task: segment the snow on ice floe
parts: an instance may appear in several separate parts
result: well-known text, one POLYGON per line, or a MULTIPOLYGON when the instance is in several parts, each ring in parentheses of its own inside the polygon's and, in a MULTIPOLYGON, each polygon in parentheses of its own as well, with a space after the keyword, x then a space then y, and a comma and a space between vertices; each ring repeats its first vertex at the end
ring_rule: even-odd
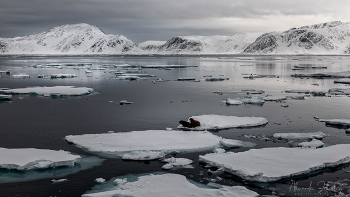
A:
POLYGON ((322 139, 329 136, 327 133, 322 132, 318 131, 320 132, 301 133, 277 133, 273 134, 273 137, 277 139, 295 140, 309 140, 314 138, 318 139, 322 139))
POLYGON ((166 173, 155 173, 151 174, 129 175, 112 179, 103 185, 97 185, 91 190, 82 195, 83 197, 102 196, 106 197, 119 196, 148 197, 160 196, 164 197, 181 196, 212 196, 235 197, 248 197, 259 196, 256 192, 249 190, 242 186, 234 186, 216 185, 219 187, 215 187, 198 183, 188 180, 183 175, 166 173))
POLYGON ((192 128, 182 127, 184 126, 180 125, 177 127, 178 129, 193 130, 210 130, 227 129, 232 128, 251 127, 264 125, 268 123, 267 119, 260 117, 240 117, 236 116, 214 115, 201 115, 199 116, 193 116, 188 119, 193 118, 194 120, 198 120, 201 124, 201 126, 192 128))
POLYGON ((266 100, 264 101, 276 101, 285 100, 289 98, 292 99, 303 99, 305 98, 305 94, 291 93, 279 93, 281 94, 276 94, 268 95, 262 99, 266 100))
POLYGON ((312 141, 308 142, 303 142, 299 143, 296 145, 297 147, 308 148, 316 148, 324 146, 324 143, 321 141, 316 139, 312 139, 312 141))
POLYGON ((26 78, 30 78, 30 75, 26 74, 15 74, 17 75, 12 75, 12 77, 20 79, 26 78))
POLYGON ((45 87, 33 87, 21 88, 4 90, 0 90, 0 93, 11 94, 33 94, 48 97, 69 96, 77 96, 86 95, 92 93, 94 90, 91 88, 84 87, 66 86, 55 86, 49 87, 43 86, 45 87))
POLYGON ((161 168, 166 170, 176 168, 176 169, 181 168, 193 168, 192 164, 191 166, 190 164, 194 163, 193 162, 192 160, 185 158, 178 158, 170 157, 172 158, 167 158, 162 160, 162 162, 166 162, 168 164, 163 165, 161 168))
POLYGON ((144 131, 137 131, 125 132, 111 133, 95 134, 73 135, 66 136, 65 139, 79 147, 106 157, 121 157, 125 159, 148 160, 154 158, 156 159, 172 152, 193 152, 214 149, 220 147, 220 141, 222 138, 207 131, 202 131, 198 132, 193 131, 189 132, 188 131, 164 130, 148 130, 144 131))
POLYGON ((294 77, 304 77, 321 78, 350 78, 350 71, 344 71, 342 72, 329 72, 319 73, 303 74, 294 74, 290 76, 294 77))
MULTIPOLYGON (((12 99, 12 95, 6 95, 0 94, 0 101, 5 101, 3 100, 7 101, 5 100, 11 100, 12 99)), ((1 90, 0 89, 0 91, 1 91, 1 90)))
POLYGON ((265 103, 265 99, 264 101, 263 97, 259 96, 251 96, 253 97, 245 98, 229 98, 223 101, 228 105, 234 105, 251 104, 263 104, 265 103))
POLYGON ((249 147, 253 147, 257 145, 255 143, 240 141, 241 140, 225 139, 221 139, 220 142, 224 147, 228 148, 232 148, 249 147))
POLYGON ((333 125, 345 126, 349 127, 350 125, 350 119, 318 119, 319 122, 325 122, 326 124, 333 125))
POLYGON ((199 161, 221 168, 227 172, 235 175, 249 181, 266 182, 274 182, 286 178, 291 178, 296 176, 305 175, 313 171, 314 171, 330 167, 335 167, 350 162, 350 154, 348 150, 350 148, 350 144, 340 144, 318 149, 310 148, 290 148, 280 147, 256 149, 251 149, 245 152, 233 153, 235 152, 229 152, 220 154, 216 153, 207 154, 199 157, 199 161))
POLYGON ((74 166, 75 163, 82 157, 78 155, 74 155, 69 152, 61 150, 60 151, 41 149, 28 148, 26 149, 14 149, 0 148, 0 168, 20 170, 43 169, 48 168, 52 168, 62 166, 74 166))

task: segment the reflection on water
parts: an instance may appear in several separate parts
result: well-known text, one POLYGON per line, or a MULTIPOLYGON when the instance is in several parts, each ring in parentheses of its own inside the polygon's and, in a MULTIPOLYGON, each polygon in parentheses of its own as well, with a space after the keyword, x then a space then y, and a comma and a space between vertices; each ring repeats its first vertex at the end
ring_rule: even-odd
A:
MULTIPOLYGON (((244 138, 244 135, 261 136, 269 136, 275 133, 304 132, 315 132, 320 131, 328 133, 331 137, 323 140, 326 145, 349 143, 350 137, 345 132, 344 128, 328 127, 323 123, 315 121, 313 117, 317 116, 323 119, 350 118, 348 105, 350 100, 348 96, 326 97, 309 96, 304 100, 287 99, 282 103, 269 101, 262 105, 247 105, 229 106, 221 101, 235 97, 242 98, 249 95, 239 93, 227 94, 219 94, 213 92, 240 92, 244 90, 264 90, 264 95, 279 93, 289 90, 327 91, 331 88, 350 88, 345 84, 336 84, 333 79, 291 78, 290 74, 350 71, 349 57, 331 56, 271 56, 218 58, 210 57, 141 57, 85 56, 83 57, 16 57, 0 58, 0 70, 10 69, 11 75, 0 74, 0 88, 21 88, 31 86, 49 86, 66 85, 92 88, 99 93, 80 97, 59 99, 22 95, 14 95, 11 102, 0 103, 0 146, 7 148, 38 148, 58 150, 60 149, 83 155, 93 155, 63 141, 64 136, 95 133, 138 131, 156 129, 175 128, 179 125, 178 121, 196 115, 209 114, 264 117, 270 122, 265 126, 245 129, 237 128, 219 131, 212 133, 225 138, 246 141, 257 144, 254 148, 275 147, 289 147, 282 141, 268 141, 244 138), (29 65, 58 64, 69 64, 92 64, 92 68, 99 68, 106 64, 111 65, 187 65, 196 67, 167 69, 147 68, 140 70, 146 74, 154 75, 157 77, 143 78, 133 81, 116 79, 116 75, 111 70, 126 72, 126 68, 109 67, 105 70, 92 70, 89 77, 85 72, 86 68, 80 69, 64 68, 35 68, 29 65), (37 78, 38 75, 61 74, 75 74, 77 78, 37 78), (307 67, 328 67, 325 69, 313 69, 293 70, 294 66, 307 67), (21 79, 12 78, 12 74, 28 74, 31 78, 21 79), (229 78, 223 81, 204 81, 209 76, 216 78, 229 78), (176 79, 187 77, 195 78, 199 82, 181 81, 176 79), (244 78, 251 75, 263 75, 276 77, 244 78), (131 105, 118 105, 121 100, 132 101, 131 105), (154 82, 160 78, 165 82, 154 82), (290 107, 280 107, 285 103, 290 107)), ((52 185, 50 178, 20 183, 8 183, 0 185, 2 191, 11 196, 19 195, 34 196, 79 196, 96 184, 94 180, 101 177, 107 179, 128 174, 147 173, 161 170, 161 161, 131 162, 108 158, 100 165, 68 175, 57 177, 68 178, 68 182, 52 185)), ((345 172, 350 167, 346 166, 340 170, 327 172, 321 175, 305 177, 299 183, 299 187, 308 187, 310 181, 329 181, 348 178, 345 172)), ((213 177, 207 173, 207 169, 195 162, 192 169, 179 169, 171 172, 181 174, 197 182, 206 183, 213 177)), ((216 183, 231 185, 243 185, 262 194, 271 194, 271 190, 258 188, 238 180, 224 178, 216 183)), ((179 154, 174 156, 187 158, 198 162, 198 156, 204 153, 179 154)), ((249 150, 249 147, 230 150, 236 152, 249 150)))

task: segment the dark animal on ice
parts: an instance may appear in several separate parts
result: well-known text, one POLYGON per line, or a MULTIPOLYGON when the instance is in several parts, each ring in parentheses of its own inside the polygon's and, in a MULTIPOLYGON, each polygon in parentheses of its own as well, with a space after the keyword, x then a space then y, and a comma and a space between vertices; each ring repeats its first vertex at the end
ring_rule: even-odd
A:
POLYGON ((180 122, 179 120, 180 125, 181 123, 183 127, 193 128, 199 126, 200 126, 200 122, 196 120, 195 120, 192 118, 191 117, 189 122, 181 120, 180 122))

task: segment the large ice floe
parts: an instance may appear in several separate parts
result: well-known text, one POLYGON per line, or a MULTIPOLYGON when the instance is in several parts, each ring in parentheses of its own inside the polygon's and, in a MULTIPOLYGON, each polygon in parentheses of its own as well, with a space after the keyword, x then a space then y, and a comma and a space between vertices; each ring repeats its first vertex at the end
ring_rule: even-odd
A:
POLYGON ((304 175, 314 171, 330 167, 333 167, 348 163, 350 162, 350 154, 348 150, 350 148, 350 144, 340 144, 318 149, 310 148, 290 148, 280 147, 257 149, 251 149, 245 152, 233 153, 235 152, 219 153, 213 153, 198 157, 200 161, 208 164, 214 166, 221 168, 225 171, 249 181, 266 182, 272 182, 287 178, 291 178, 297 176, 304 175))
POLYGON ((7 94, 27 94, 43 96, 48 97, 72 96, 80 96, 89 94, 95 91, 91 88, 84 87, 66 86, 55 86, 49 87, 43 86, 45 87, 32 87, 22 88, 12 89, 0 90, 0 93, 7 94))
POLYGON ((235 116, 215 115, 202 115, 198 116, 193 116, 188 119, 193 118, 193 119, 198 121, 202 124, 200 126, 192 128, 185 127, 181 125, 180 124, 177 128, 179 129, 190 130, 212 130, 225 129, 234 128, 251 127, 264 125, 268 123, 267 119, 266 119, 262 117, 241 117, 235 116))
POLYGON ((305 94, 291 93, 281 93, 279 94, 267 95, 267 96, 263 98, 266 101, 276 101, 285 100, 289 98, 290 99, 303 99, 305 98, 305 94))
POLYGON ((327 133, 322 132, 318 131, 320 132, 301 133, 277 133, 273 134, 273 137, 278 139, 293 140, 309 140, 314 138, 318 139, 322 139, 329 136, 327 133))
POLYGON ((263 97, 259 96, 251 96, 253 97, 243 98, 229 98, 226 100, 223 101, 228 105, 234 105, 251 104, 263 104, 265 103, 265 99, 264 101, 263 97))
POLYGON ((227 186, 216 184, 216 187, 202 184, 187 180, 185 176, 176 174, 164 173, 152 173, 154 174, 134 175, 130 175, 114 178, 102 185, 97 185, 90 191, 82 195, 84 197, 95 197, 99 196, 102 197, 122 196, 145 197, 149 197, 160 196, 164 197, 187 196, 205 196, 212 197, 216 196, 229 197, 249 197, 258 196, 259 194, 253 191, 249 190, 242 186, 227 186))
POLYGON ((19 170, 28 170, 35 169, 50 168, 62 166, 73 166, 81 157, 78 155, 74 155, 68 152, 62 150, 58 151, 42 149, 26 148, 28 149, 12 149, 0 148, 0 168, 12 169, 19 170))
POLYGON ((318 119, 319 122, 325 122, 327 124, 332 125, 336 125, 350 127, 350 119, 318 119))
POLYGON ((0 183, 21 182, 41 179, 46 178, 60 178, 73 173, 91 168, 102 163, 104 160, 96 157, 84 157, 77 155, 75 155, 69 152, 61 150, 59 151, 43 149, 27 148, 16 149, 12 149, 0 148, 0 183))
POLYGON ((193 131, 189 132, 188 131, 164 130, 148 130, 144 131, 137 131, 127 132, 111 133, 95 134, 73 135, 66 136, 65 138, 68 142, 72 143, 81 148, 107 157, 121 157, 125 159, 136 160, 151 160, 161 158, 170 153, 175 152, 191 152, 214 149, 220 147, 221 145, 220 141, 222 138, 207 131, 203 131, 197 132, 193 131))

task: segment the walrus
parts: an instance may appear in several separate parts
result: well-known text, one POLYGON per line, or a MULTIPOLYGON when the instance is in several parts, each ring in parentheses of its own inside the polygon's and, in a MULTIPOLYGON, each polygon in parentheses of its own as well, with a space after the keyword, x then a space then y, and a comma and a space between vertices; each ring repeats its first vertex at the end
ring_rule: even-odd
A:
POLYGON ((200 126, 200 122, 196 120, 195 121, 192 117, 191 119, 190 117, 189 122, 181 120, 181 121, 178 122, 184 127, 193 128, 199 126, 200 126))

